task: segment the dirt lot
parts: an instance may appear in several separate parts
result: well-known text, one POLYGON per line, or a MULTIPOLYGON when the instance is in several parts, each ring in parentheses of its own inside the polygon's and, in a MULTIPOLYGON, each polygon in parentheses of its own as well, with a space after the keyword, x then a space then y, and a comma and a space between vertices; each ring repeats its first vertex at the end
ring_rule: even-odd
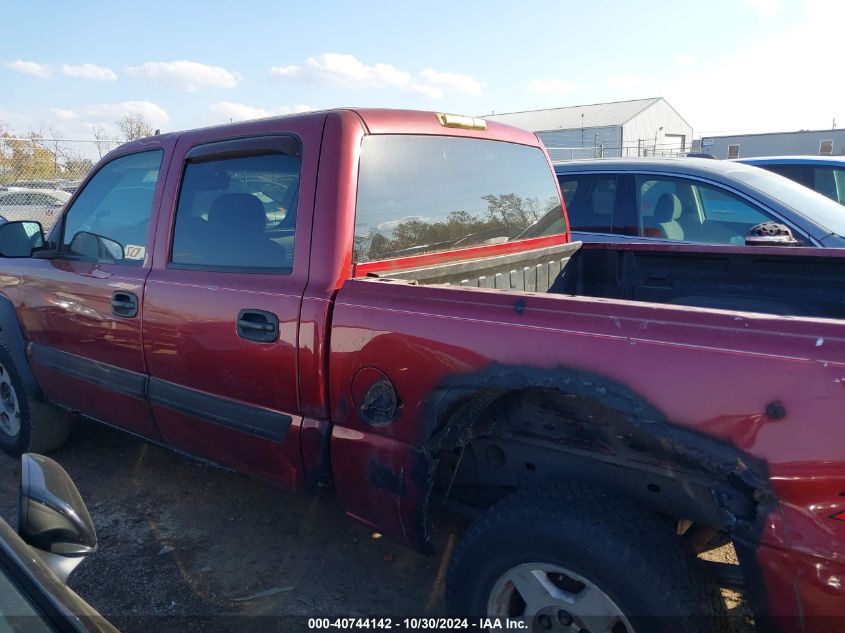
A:
MULTIPOLYGON (((373 538, 371 531, 347 519, 332 498, 297 497, 251 479, 196 462, 108 428, 79 423, 67 447, 52 455, 72 475, 89 507, 100 538, 100 550, 80 566, 69 585, 125 633, 148 631, 250 631, 306 629, 308 616, 383 616, 387 614, 443 615, 443 586, 446 564, 459 527, 444 520, 435 531, 438 556, 426 558, 384 539, 373 538)), ((15 525, 19 463, 4 454, 0 458, 0 516, 15 525)))

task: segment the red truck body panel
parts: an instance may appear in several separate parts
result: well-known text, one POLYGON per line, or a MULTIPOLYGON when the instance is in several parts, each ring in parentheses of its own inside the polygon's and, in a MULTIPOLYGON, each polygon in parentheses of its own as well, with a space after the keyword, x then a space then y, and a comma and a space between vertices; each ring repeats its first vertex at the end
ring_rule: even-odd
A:
MULTIPOLYGON (((41 259, 5 260, 0 291, 16 307, 37 380, 48 398, 148 438, 264 478, 293 491, 327 481, 329 471, 339 499, 352 516, 411 546, 427 549, 430 504, 439 400, 456 388, 506 376, 528 384, 566 370, 601 376, 636 395, 660 414, 660 422, 643 426, 668 445, 683 445, 679 437, 702 437, 717 453, 707 467, 767 509, 760 521, 735 517, 739 545, 756 560, 749 568, 764 589, 770 613, 784 618, 845 616, 845 522, 829 518, 845 509, 845 325, 841 321, 784 317, 593 298, 410 284, 362 275, 456 259, 499 254, 568 240, 568 234, 354 266, 352 257, 358 166, 362 138, 368 134, 448 135, 497 140, 543 148, 535 135, 489 121, 487 130, 444 128, 431 113, 383 110, 337 110, 217 127, 130 143, 104 159, 159 146, 165 155, 156 191, 146 257, 141 267, 41 259), (295 135, 301 142, 302 158, 293 270, 290 274, 252 274, 180 269, 169 264, 175 213, 187 152, 198 145, 226 139, 279 134, 295 135), (211 422, 195 414, 210 402, 281 421, 277 435, 261 436, 211 422), (381 375, 390 380, 401 404, 391 424, 373 426, 358 413, 363 392, 381 375), (270 345, 239 339, 233 320, 244 307, 264 310, 279 315, 279 338, 270 345), (40 348, 60 350, 63 359, 87 359, 124 381, 124 393, 55 368, 40 348), (113 317, 109 303, 112 289, 132 290, 142 301, 140 319, 113 317), (766 414, 777 403, 786 415, 766 414)), ((696 251, 700 247, 656 245, 629 247, 696 251)), ((804 631, 821 626, 822 619, 806 618, 804 631)))

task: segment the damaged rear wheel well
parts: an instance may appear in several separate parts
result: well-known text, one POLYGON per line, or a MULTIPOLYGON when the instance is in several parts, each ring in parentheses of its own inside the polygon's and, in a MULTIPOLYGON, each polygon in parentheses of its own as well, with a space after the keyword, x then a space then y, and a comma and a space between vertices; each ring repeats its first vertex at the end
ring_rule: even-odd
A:
POLYGON ((433 481, 434 493, 483 509, 511 491, 553 481, 576 480, 596 485, 661 514, 726 531, 758 532, 770 501, 765 463, 739 451, 733 445, 669 422, 659 410, 625 386, 590 373, 564 369, 546 371, 533 368, 495 367, 476 376, 462 376, 438 390, 434 429, 428 445, 436 464, 433 481))

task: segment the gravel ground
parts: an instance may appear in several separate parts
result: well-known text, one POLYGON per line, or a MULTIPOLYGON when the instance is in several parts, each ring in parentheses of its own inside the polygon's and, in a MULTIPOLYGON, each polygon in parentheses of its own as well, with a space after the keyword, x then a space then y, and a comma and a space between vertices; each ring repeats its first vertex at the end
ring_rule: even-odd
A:
MULTIPOLYGON (((443 584, 447 562, 460 526, 442 520, 434 531, 438 555, 428 558, 379 537, 346 517, 330 495, 323 499, 287 494, 271 486, 197 462, 122 433, 93 424, 78 424, 67 447, 52 455, 72 476, 89 508, 99 535, 100 547, 71 577, 70 586, 125 633, 156 631, 250 631, 307 629, 307 617, 403 614, 444 615, 443 584)), ((0 515, 15 526, 19 469, 18 460, 0 455, 0 515)), ((734 593, 727 595, 732 614, 744 615, 742 597, 734 593)), ((730 560, 731 551, 714 555, 717 560, 730 560)))

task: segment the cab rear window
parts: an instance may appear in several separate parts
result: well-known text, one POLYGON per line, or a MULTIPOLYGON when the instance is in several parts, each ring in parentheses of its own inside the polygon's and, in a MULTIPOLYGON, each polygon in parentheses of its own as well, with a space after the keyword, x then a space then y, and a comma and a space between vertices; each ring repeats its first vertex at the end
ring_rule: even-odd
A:
POLYGON ((353 256, 358 263, 503 242, 532 237, 565 233, 566 225, 554 176, 542 151, 538 148, 497 141, 445 136, 373 135, 364 138, 361 153, 353 256))

